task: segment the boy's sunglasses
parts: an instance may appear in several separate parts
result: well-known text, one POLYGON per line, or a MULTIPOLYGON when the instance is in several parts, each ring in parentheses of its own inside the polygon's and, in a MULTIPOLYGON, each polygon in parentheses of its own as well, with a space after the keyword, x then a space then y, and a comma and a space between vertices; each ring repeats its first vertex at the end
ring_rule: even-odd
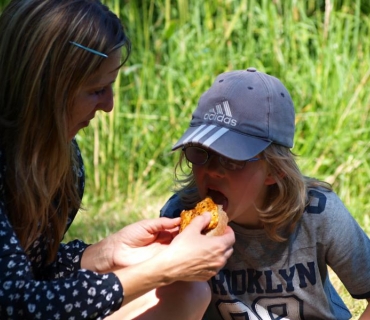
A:
POLYGON ((234 160, 212 152, 206 150, 200 147, 194 146, 187 146, 182 149, 184 153, 187 160, 193 164, 198 165, 202 165, 206 164, 209 159, 214 155, 214 156, 218 157, 219 163, 225 168, 229 170, 242 170, 247 162, 254 162, 262 159, 260 158, 252 158, 245 160, 234 160))

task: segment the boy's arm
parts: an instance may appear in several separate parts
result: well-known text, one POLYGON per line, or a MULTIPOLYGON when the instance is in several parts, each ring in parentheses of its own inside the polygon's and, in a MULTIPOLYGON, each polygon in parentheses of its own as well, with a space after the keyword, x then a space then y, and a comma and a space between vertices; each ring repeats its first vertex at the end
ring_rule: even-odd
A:
POLYGON ((360 317, 359 320, 370 320, 370 299, 367 299, 367 301, 368 303, 366 308, 360 317))

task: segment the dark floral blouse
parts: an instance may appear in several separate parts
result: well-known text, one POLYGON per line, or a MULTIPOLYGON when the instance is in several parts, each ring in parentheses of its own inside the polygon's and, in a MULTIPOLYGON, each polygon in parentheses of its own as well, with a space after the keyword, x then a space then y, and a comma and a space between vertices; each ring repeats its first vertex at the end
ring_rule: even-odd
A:
MULTIPOLYGON (((119 308, 123 299, 123 289, 117 277, 112 273, 100 274, 87 270, 81 269, 80 264, 82 254, 88 245, 78 239, 65 244, 61 242, 56 261, 49 265, 46 264, 46 244, 41 234, 26 253, 23 249, 7 217, 7 208, 5 204, 6 191, 4 178, 6 170, 5 155, 0 148, 0 319, 51 319, 55 320, 94 319, 101 319, 119 308)), ((81 155, 76 141, 74 140, 80 162, 79 168, 74 168, 79 177, 79 187, 81 198, 84 190, 84 168, 81 155)), ((67 231, 77 213, 71 210, 65 231, 67 231)))

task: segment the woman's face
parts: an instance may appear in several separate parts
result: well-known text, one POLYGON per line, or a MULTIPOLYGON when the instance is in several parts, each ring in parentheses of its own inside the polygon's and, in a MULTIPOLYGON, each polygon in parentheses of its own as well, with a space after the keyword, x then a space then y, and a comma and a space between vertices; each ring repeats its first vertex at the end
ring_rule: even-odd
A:
POLYGON ((68 140, 72 140, 79 130, 88 126, 90 121, 95 117, 95 113, 100 110, 106 112, 112 111, 113 107, 113 90, 112 85, 117 77, 121 60, 121 51, 118 49, 113 52, 105 59, 96 73, 90 77, 77 93, 71 112, 67 120, 68 128, 68 140))
POLYGON ((246 162, 243 169, 234 171, 226 169, 220 164, 216 153, 203 165, 192 165, 192 169, 196 184, 201 197, 211 196, 216 203, 223 205, 223 209, 228 213, 229 220, 245 227, 254 228, 261 228, 262 224, 259 220, 259 214, 255 207, 260 208, 265 200, 267 190, 268 186, 275 183, 275 180, 269 172, 267 163, 263 160, 252 162, 246 162))

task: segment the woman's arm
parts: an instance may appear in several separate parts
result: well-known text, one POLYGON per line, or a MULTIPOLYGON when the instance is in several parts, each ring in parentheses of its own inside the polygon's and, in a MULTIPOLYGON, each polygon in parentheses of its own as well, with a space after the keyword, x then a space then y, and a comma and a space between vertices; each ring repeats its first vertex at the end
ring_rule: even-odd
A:
POLYGON ((124 305, 151 290, 179 281, 205 281, 215 275, 224 265, 232 252, 232 246, 235 240, 233 231, 229 227, 223 236, 211 237, 204 236, 200 233, 208 224, 210 220, 210 214, 197 217, 181 234, 175 237, 179 219, 160 218, 141 221, 125 228, 97 244, 87 248, 82 258, 82 266, 101 272, 114 271, 123 286, 125 295, 124 305))

